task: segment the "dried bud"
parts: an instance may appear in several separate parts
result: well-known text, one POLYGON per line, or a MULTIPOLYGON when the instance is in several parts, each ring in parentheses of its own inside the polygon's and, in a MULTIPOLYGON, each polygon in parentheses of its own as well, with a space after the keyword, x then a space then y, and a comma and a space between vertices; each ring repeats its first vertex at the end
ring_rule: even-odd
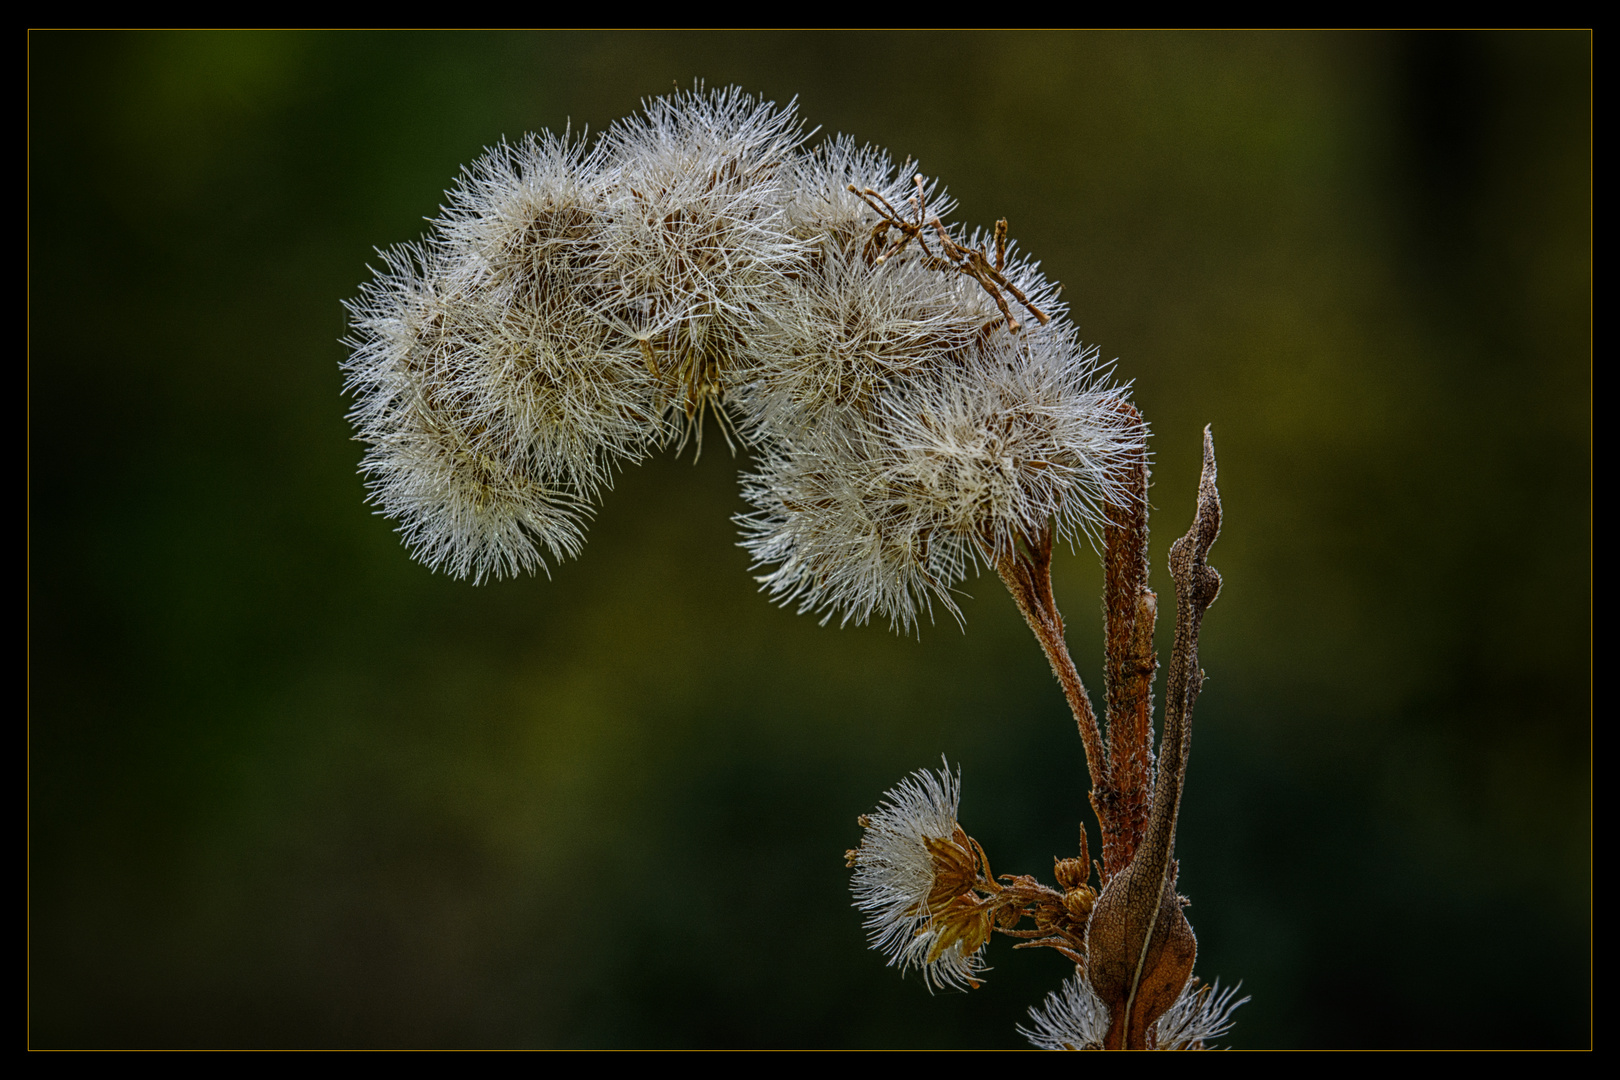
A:
POLYGON ((1064 899, 1064 907, 1078 923, 1084 924, 1089 917, 1095 905, 1097 895, 1096 891, 1087 885, 1081 885, 1065 892, 1064 899))
POLYGON ((1054 874, 1059 885, 1066 891, 1075 889, 1085 884, 1089 876, 1090 868, 1082 858, 1054 858, 1054 874))

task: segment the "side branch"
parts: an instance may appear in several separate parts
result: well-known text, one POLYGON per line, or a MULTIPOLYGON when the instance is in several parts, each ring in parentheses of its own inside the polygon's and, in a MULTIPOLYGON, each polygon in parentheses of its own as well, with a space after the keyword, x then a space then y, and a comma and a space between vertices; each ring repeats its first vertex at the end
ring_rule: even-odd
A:
POLYGON ((1207 556, 1221 528, 1221 507, 1216 482, 1216 465, 1211 431, 1207 426, 1204 433, 1204 458, 1195 519, 1187 534, 1173 543, 1170 553, 1170 568, 1177 590, 1177 613, 1174 645, 1167 679, 1165 712, 1159 779, 1156 783, 1146 845, 1155 848, 1155 857, 1171 858, 1189 748, 1192 712, 1204 680, 1198 657, 1198 641, 1203 617, 1222 587, 1220 574, 1207 564, 1207 556))
POLYGON ((1022 550, 1016 549, 996 559, 996 569, 1041 646, 1061 686, 1076 721, 1086 754, 1089 776, 1093 791, 1109 787, 1109 763, 1097 719, 1088 694, 1066 646, 1063 621, 1056 605, 1051 582, 1052 532, 1049 525, 1022 550))

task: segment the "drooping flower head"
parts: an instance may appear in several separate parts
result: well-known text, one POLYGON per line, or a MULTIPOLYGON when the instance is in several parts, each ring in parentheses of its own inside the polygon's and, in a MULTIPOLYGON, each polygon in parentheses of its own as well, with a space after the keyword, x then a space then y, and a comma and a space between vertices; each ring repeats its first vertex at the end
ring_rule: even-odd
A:
POLYGON ((372 498, 426 563, 480 580, 535 568, 579 550, 585 514, 624 463, 701 429, 703 414, 727 403, 759 459, 743 488, 755 511, 741 521, 767 591, 777 600, 860 623, 876 615, 907 631, 937 603, 960 619, 954 593, 966 573, 1049 527, 1068 539, 1095 532, 1118 458, 1140 448, 1141 431, 1120 421, 1123 392, 1076 339, 1054 286, 997 231, 964 235, 942 223, 954 205, 936 183, 842 137, 808 153, 791 103, 784 109, 734 89, 677 93, 610 127, 593 148, 566 132, 499 145, 466 169, 423 245, 395 248, 352 307, 352 354, 345 368, 372 498), (1040 319, 1019 327, 1006 299, 1014 296, 1040 319))

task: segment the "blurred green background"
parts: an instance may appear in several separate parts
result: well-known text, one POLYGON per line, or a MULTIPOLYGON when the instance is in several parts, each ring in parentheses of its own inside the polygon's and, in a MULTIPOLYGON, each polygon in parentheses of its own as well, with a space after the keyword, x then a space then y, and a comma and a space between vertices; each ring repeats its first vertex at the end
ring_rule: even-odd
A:
MULTIPOLYGON (((993 943, 983 990, 934 996, 865 948, 841 856, 885 788, 945 754, 964 774, 963 820, 1002 870, 1048 874, 1086 811, 1081 751, 1055 681, 997 581, 969 579, 965 633, 947 620, 904 640, 882 627, 826 628, 760 598, 732 524, 740 465, 721 449, 628 470, 598 514, 582 557, 538 578, 475 587, 426 572, 366 505, 341 391, 345 310, 384 247, 419 237, 463 163, 529 129, 601 128, 694 77, 798 104, 809 123, 879 144, 946 180, 969 226, 1008 216, 1015 236, 1063 283, 1084 337, 1118 360, 1155 432, 1155 583, 1169 595, 1164 553, 1190 520, 1201 426, 1214 424, 1227 524, 1212 558, 1227 584, 1203 631, 1205 669, 1179 851, 1203 973, 1253 994, 1229 1040, 1235 1047, 1586 1046, 1591 1007, 1591 35, 1567 34, 34 34, 29 37, 29 1021, 32 1046, 1017 1046, 1024 1013, 1068 974, 1060 956, 993 943)), ((1062 557, 1056 584, 1081 672, 1100 693, 1100 574, 1092 551, 1062 557)))

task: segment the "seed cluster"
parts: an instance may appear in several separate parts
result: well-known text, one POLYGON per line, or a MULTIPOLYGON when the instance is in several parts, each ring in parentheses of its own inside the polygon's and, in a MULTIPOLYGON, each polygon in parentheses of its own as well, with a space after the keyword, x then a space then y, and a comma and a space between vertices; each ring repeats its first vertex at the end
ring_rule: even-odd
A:
POLYGON ((738 521, 771 598, 848 622, 879 616, 906 630, 936 602, 955 615, 952 591, 967 572, 1047 529, 1068 540, 1097 534, 1105 502, 1119 498, 1118 470, 1146 436, 1094 349, 1082 347, 1055 285, 1005 241, 1005 231, 967 234, 947 223, 952 201, 911 166, 840 136, 811 149, 795 112, 730 89, 659 97, 594 141, 544 134, 492 149, 467 169, 426 239, 383 252, 383 266, 353 303, 347 385, 371 499, 425 564, 480 581, 532 570, 580 552, 586 520, 619 468, 662 447, 700 440, 707 415, 754 454, 742 491, 753 509, 738 521))

